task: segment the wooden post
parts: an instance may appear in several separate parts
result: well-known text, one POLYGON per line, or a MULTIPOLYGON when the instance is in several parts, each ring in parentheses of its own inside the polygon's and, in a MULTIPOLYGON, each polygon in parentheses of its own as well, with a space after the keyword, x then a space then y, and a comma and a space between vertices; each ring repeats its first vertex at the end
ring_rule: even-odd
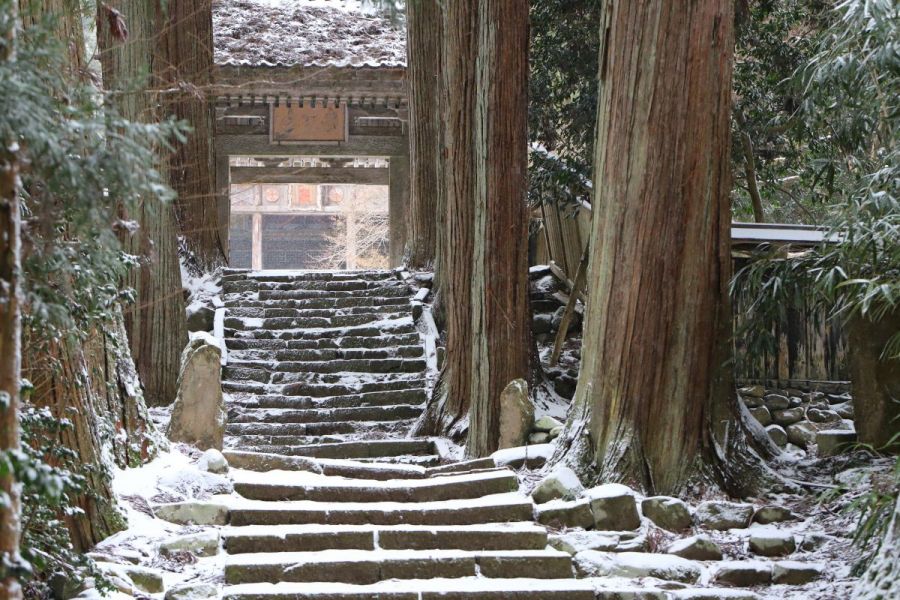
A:
POLYGON ((409 157, 405 155, 390 156, 389 216, 390 246, 390 267, 400 266, 403 261, 404 248, 406 244, 406 213, 409 203, 409 191, 410 187, 409 174, 409 157))
POLYGON ((215 180, 216 198, 218 212, 219 238, 223 246, 223 251, 226 258, 226 262, 230 262, 230 246, 229 242, 230 220, 230 177, 229 154, 222 152, 216 152, 216 159, 215 180))
POLYGON ((556 337, 553 350, 549 362, 550 367, 556 366, 561 352, 562 346, 566 338, 568 327, 575 309, 579 293, 584 286, 586 279, 586 275, 589 257, 589 251, 590 245, 588 244, 585 248, 578 266, 570 295, 564 311, 556 337))
POLYGON ((257 212, 252 215, 252 236, 251 259, 251 268, 254 270, 260 270, 263 268, 262 253, 262 214, 257 212))

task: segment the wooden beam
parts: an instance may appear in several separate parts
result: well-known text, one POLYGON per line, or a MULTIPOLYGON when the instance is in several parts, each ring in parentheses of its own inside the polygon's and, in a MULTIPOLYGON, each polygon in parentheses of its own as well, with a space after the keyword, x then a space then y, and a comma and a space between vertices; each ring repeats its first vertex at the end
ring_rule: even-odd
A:
POLYGON ((230 181, 234 184, 247 184, 256 183, 279 184, 295 183, 312 184, 350 184, 373 185, 388 185, 390 181, 388 168, 320 167, 230 167, 230 181))
POLYGON ((379 156, 408 155, 408 136, 349 136, 348 141, 335 144, 272 144, 268 135, 217 135, 215 139, 216 151, 221 155, 272 156, 379 156))
POLYGON ((389 245, 390 267, 402 266, 407 238, 406 233, 405 216, 409 209, 410 174, 409 167, 409 156, 402 155, 390 157, 389 219, 389 245))

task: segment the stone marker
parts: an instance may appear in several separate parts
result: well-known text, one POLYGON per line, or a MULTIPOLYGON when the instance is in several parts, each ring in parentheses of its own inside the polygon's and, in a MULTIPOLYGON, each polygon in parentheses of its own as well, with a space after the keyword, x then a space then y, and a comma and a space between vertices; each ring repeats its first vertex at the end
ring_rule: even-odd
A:
POLYGON ((178 380, 178 389, 167 434, 171 441, 193 444, 201 449, 222 448, 227 415, 224 406, 221 379, 221 350, 216 339, 206 333, 193 333, 181 357, 181 369, 178 380))
POLYGON ((500 398, 500 438, 498 448, 502 449, 515 447, 524 445, 527 441, 534 422, 534 407, 528 395, 528 387, 525 379, 516 379, 509 383, 502 392, 500 398))
POLYGON ((796 548, 794 537, 791 533, 782 531, 772 528, 760 528, 753 531, 750 536, 748 542, 749 550, 755 554, 762 556, 770 557, 783 556, 792 553, 796 548))
POLYGON ((817 432, 816 440, 819 456, 833 456, 847 449, 857 440, 857 435, 855 431, 830 429, 817 432))

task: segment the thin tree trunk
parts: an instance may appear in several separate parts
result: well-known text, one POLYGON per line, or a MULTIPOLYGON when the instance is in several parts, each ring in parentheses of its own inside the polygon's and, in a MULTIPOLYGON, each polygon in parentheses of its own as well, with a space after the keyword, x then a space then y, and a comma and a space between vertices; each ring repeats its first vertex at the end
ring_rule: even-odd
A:
POLYGON ((740 134, 745 167, 745 178, 751 200, 754 217, 755 222, 760 223, 766 222, 761 197, 759 191, 756 172, 754 154, 754 146, 749 134, 746 130, 746 120, 740 110, 735 111, 736 121, 741 130, 740 134))
POLYGON ((637 482, 650 493, 676 493, 695 475, 706 472, 731 491, 745 492, 760 482, 731 479, 723 464, 745 446, 747 420, 738 403, 727 361, 730 320, 727 286, 730 274, 729 229, 729 123, 733 45, 733 4, 706 0, 686 4, 646 0, 606 3, 604 10, 605 33, 600 50, 600 88, 595 165, 595 193, 587 313, 581 373, 567 440, 581 440, 581 430, 588 426, 592 446, 588 449, 601 478, 637 482))
POLYGON ((213 146, 214 114, 206 89, 211 82, 213 63, 212 0, 170 0, 158 4, 159 33, 155 70, 167 115, 187 122, 192 129, 184 143, 174 143, 175 149, 168 158, 168 172, 170 185, 177 193, 176 207, 179 229, 187 248, 193 255, 201 270, 208 271, 227 262, 226 241, 221 238, 218 203, 215 192, 215 162, 213 146))
POLYGON ((531 346, 527 251, 528 216, 526 206, 527 170, 527 132, 528 36, 529 9, 527 0, 480 0, 474 145, 475 155, 475 209, 470 348, 465 357, 471 361, 470 412, 467 454, 474 456, 484 456, 496 450, 499 442, 499 400, 501 392, 514 379, 527 378, 531 346))
MULTIPOLYGON (((5 468, 0 476, 0 495, 5 499, 0 504, 0 560, 5 567, 0 578, 0 597, 18 600, 22 598, 22 589, 16 572, 13 567, 19 563, 20 513, 20 485, 10 471, 9 454, 20 450, 20 440, 18 415, 21 351, 20 218, 18 181, 19 161, 14 140, 2 139, 0 143, 0 452, 5 468)), ((15 60, 15 31, 17 18, 17 6, 14 0, 0 0, 0 13, 7 17, 0 20, 0 61, 11 62, 15 60)))
POLYGON ((407 216, 408 243, 406 252, 408 265, 413 268, 427 268, 433 265, 437 246, 437 215, 441 190, 440 178, 441 144, 441 56, 443 27, 441 3, 435 0, 409 2, 407 13, 407 40, 409 101, 410 179, 410 201, 407 216))
MULTIPOLYGON (((173 204, 144 199, 137 215, 125 215, 139 222, 140 230, 124 240, 126 250, 142 258, 141 267, 131 272, 126 284, 135 290, 135 303, 126 309, 125 320, 132 354, 143 384, 147 403, 153 405, 167 405, 175 399, 181 352, 187 340, 186 319, 177 244, 178 229, 173 204)), ((134 121, 154 122, 158 120, 156 95, 150 88, 154 75, 153 59, 158 36, 155 27, 157 12, 156 2, 127 2, 121 0, 98 7, 98 40, 105 88, 113 92, 117 108, 124 117, 134 121), (117 42, 111 33, 105 6, 120 10, 129 29, 129 38, 123 43, 117 42)), ((166 163, 162 161, 161 167, 165 171, 166 163)))

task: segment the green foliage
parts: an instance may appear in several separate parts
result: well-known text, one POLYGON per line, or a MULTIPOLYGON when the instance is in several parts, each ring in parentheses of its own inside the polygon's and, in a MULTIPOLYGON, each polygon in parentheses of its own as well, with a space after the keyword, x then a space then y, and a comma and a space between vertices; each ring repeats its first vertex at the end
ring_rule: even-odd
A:
MULTIPOLYGON (((143 203, 166 202, 173 196, 156 169, 156 147, 167 147, 167 140, 181 138, 184 130, 174 124, 152 125, 132 123, 118 116, 112 104, 92 83, 90 73, 72 67, 66 42, 54 39, 52 22, 22 30, 15 59, 0 61, 0 140, 15 140, 22 164, 24 335, 30 356, 41 356, 41 345, 67 338, 81 340, 113 318, 118 303, 131 299, 128 291, 121 288, 122 276, 139 259, 124 252, 119 238, 134 230, 136 224, 122 220, 119 215, 133 212, 143 203)), ((26 404, 20 411, 23 439, 22 450, 0 452, 0 474, 12 474, 22 485, 22 541, 20 562, 0 565, 0 571, 33 578, 29 584, 31 597, 43 597, 47 579, 54 574, 69 576, 86 568, 91 575, 90 563, 74 551, 64 521, 77 512, 75 497, 92 492, 83 488, 86 470, 106 466, 76 464, 76 454, 59 443, 60 435, 72 425, 26 404)))
POLYGON ((815 152, 815 140, 802 116, 803 82, 794 74, 806 65, 814 53, 819 35, 827 25, 829 0, 746 0, 738 3, 734 75, 733 136, 732 159, 734 167, 733 213, 737 220, 753 220, 747 180, 747 158, 742 140, 744 133, 749 137, 760 195, 768 219, 783 222, 815 222, 823 216, 827 197, 816 193, 815 176, 807 167, 811 152, 815 152))
POLYGON ((548 0, 530 3, 531 34, 529 93, 529 134, 532 145, 529 169, 529 199, 532 204, 547 201, 569 204, 577 200, 589 200, 595 126, 597 107, 601 0, 548 0))
MULTIPOLYGON (((900 120, 900 8, 890 0, 848 1, 838 7, 842 15, 826 32, 812 61, 800 72, 805 83, 802 109, 808 131, 817 132, 823 151, 810 165, 830 197, 829 236, 833 241, 805 253, 785 256, 781 251, 763 252, 756 260, 738 272, 732 284, 732 294, 744 297, 749 308, 744 330, 739 333, 752 345, 766 346, 767 326, 778 313, 802 302, 825 309, 832 318, 862 317, 878 323, 885 315, 900 309, 900 148, 897 143, 900 120)), ((884 352, 887 357, 900 358, 900 332, 895 332, 884 352)))

